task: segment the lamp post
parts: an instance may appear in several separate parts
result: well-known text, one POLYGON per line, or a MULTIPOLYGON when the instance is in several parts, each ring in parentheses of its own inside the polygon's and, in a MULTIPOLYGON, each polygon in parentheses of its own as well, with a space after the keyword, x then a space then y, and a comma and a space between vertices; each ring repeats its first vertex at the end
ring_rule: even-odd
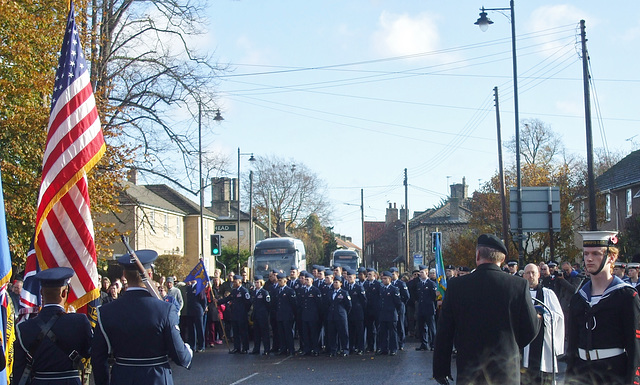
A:
MULTIPOLYGON (((249 161, 254 161, 256 160, 253 153, 241 153, 240 148, 238 148, 238 164, 237 168, 238 172, 238 177, 236 185, 237 201, 237 231, 236 229, 237 235, 237 268, 239 272, 240 270, 240 227, 241 223, 240 212, 241 214, 240 205, 241 200, 240 187, 241 158, 241 155, 250 156, 249 161)), ((251 231, 251 229, 248 230, 251 231)))
POLYGON ((514 90, 514 105, 515 127, 516 154, 517 188, 517 240, 519 260, 519 265, 524 266, 522 227, 522 192, 521 175, 520 152, 519 108, 518 95, 517 69, 515 22, 514 0, 510 0, 510 8, 481 8, 480 16, 474 24, 478 25, 483 32, 487 30, 489 25, 494 23, 487 17, 486 11, 510 11, 512 50, 513 80, 514 90))
MULTIPOLYGON (((200 243, 199 252, 200 258, 204 258, 204 218, 203 214, 204 200, 203 189, 204 191, 204 185, 202 169, 202 104, 199 100, 198 105, 198 138, 199 142, 198 146, 199 164, 199 185, 200 205, 199 209, 200 229, 200 243)), ((213 120, 219 122, 225 119, 220 115, 220 110, 218 109, 213 120)))

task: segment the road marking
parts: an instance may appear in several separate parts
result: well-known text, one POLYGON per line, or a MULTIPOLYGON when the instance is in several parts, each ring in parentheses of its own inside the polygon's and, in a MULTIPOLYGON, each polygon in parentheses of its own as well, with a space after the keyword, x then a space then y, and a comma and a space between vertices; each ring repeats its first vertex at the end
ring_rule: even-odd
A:
POLYGON ((229 385, 236 385, 241 383, 259 374, 257 371, 256 373, 254 373, 231 384, 229 385))
POLYGON ((291 357, 293 356, 287 356, 287 357, 280 361, 273 364, 274 365, 278 365, 287 360, 291 357))

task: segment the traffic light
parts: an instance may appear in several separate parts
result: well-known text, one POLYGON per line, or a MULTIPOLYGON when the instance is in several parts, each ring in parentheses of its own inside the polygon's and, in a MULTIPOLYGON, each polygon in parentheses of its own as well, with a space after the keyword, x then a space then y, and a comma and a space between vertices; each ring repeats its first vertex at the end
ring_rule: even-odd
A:
POLYGON ((220 256, 221 254, 221 236, 218 234, 212 234, 211 237, 211 255, 216 256, 220 256))
POLYGON ((439 232, 433 232, 431 233, 432 243, 432 252, 436 253, 436 241, 441 244, 441 233, 439 232))

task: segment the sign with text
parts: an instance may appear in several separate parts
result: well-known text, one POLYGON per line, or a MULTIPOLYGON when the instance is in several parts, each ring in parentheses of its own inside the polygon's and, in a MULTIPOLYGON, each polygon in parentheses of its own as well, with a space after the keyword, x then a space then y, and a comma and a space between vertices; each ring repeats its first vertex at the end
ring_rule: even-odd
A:
POLYGON ((215 230, 216 232, 223 231, 236 231, 236 225, 234 224, 223 224, 219 225, 215 225, 215 230))
MULTIPOLYGON (((559 187, 524 187, 522 190, 522 232, 548 232, 551 226, 554 233, 560 231, 560 192, 559 187)), ((517 227, 517 190, 514 188, 510 188, 510 227, 512 231, 516 231, 517 227)))

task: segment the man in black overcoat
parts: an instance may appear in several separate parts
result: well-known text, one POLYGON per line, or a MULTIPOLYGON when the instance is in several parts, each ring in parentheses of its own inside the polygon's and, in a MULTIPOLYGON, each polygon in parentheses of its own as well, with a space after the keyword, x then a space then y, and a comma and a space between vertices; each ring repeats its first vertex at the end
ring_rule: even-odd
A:
POLYGON ((448 384, 448 378, 451 378, 451 354, 454 343, 458 352, 456 361, 457 371, 456 384, 520 384, 520 350, 534 339, 540 328, 541 322, 532 303, 527 281, 519 277, 504 273, 500 268, 508 252, 504 244, 495 235, 485 234, 478 238, 476 253, 477 268, 473 273, 451 280, 448 285, 438 323, 433 364, 433 376, 441 384, 448 384))

